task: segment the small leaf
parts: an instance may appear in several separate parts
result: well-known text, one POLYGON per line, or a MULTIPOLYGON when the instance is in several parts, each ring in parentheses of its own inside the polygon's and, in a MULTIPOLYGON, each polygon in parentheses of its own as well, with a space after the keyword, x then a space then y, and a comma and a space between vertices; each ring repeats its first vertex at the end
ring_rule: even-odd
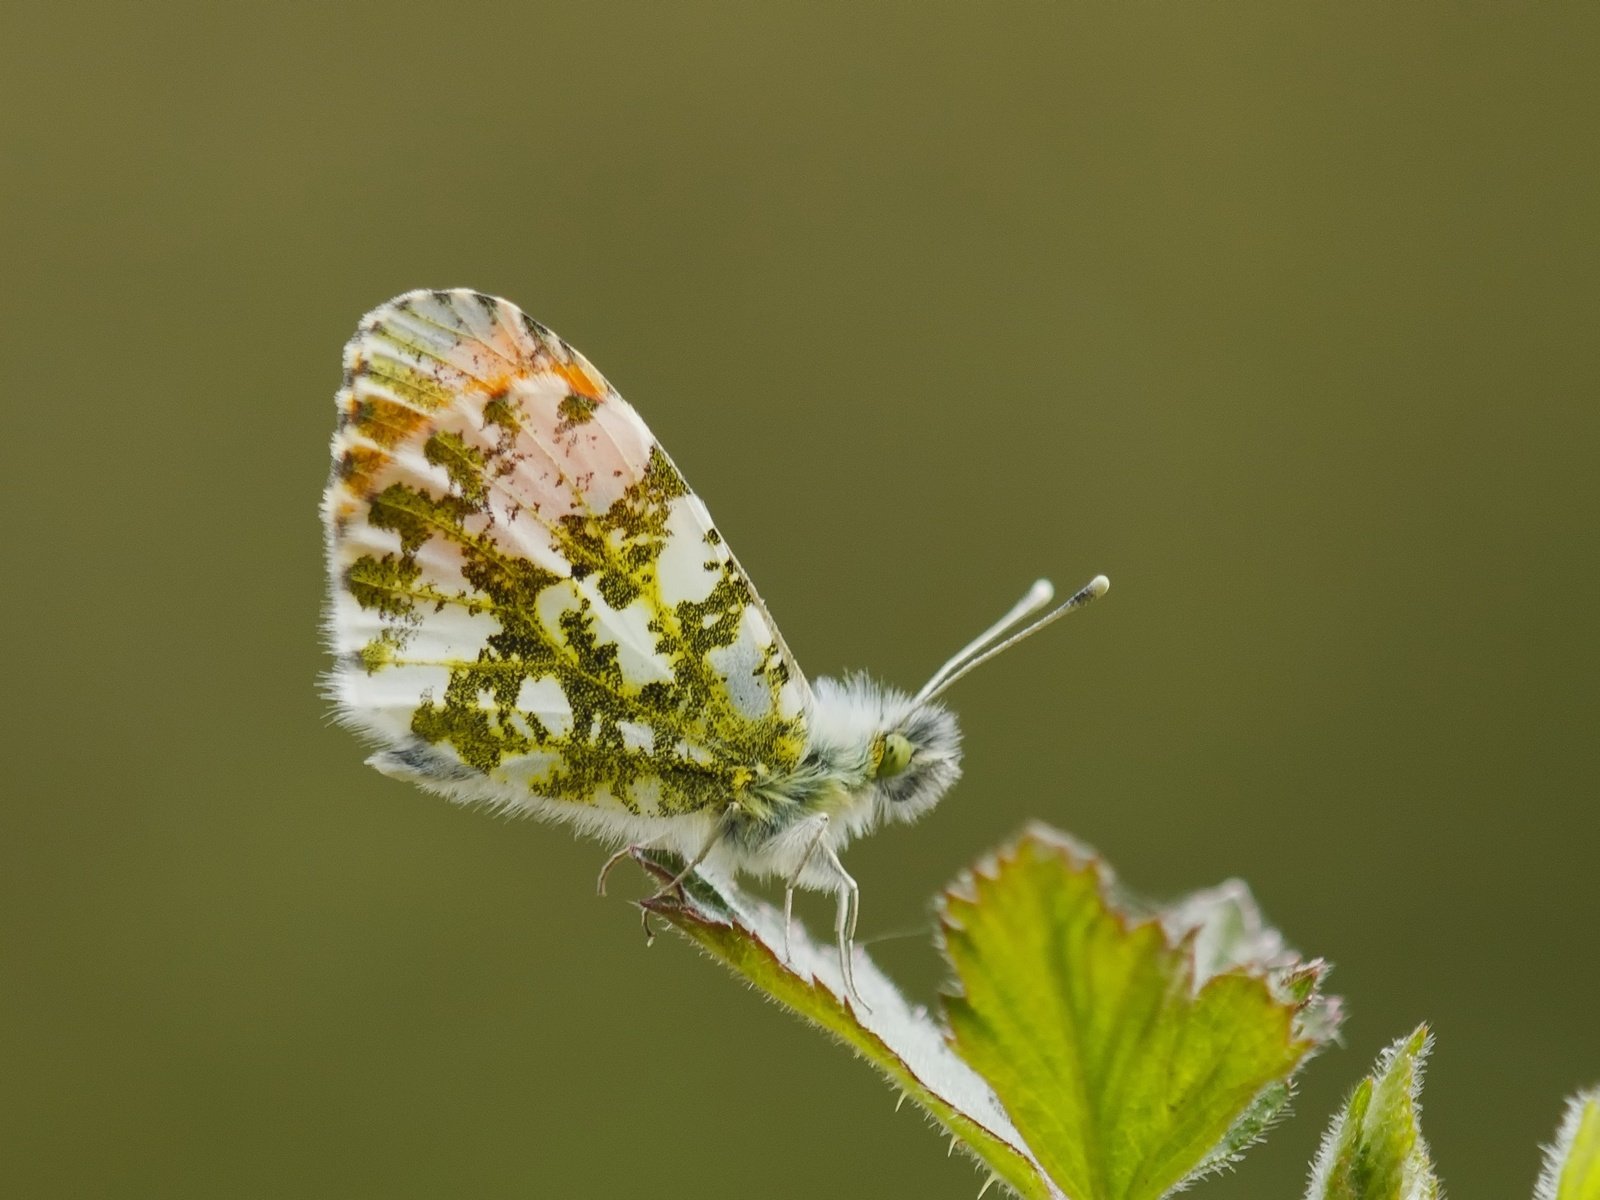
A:
MULTIPOLYGON (((785 958, 783 915, 771 906, 747 896, 724 881, 713 882, 696 873, 677 890, 642 901, 642 905, 768 995, 839 1039, 881 1070, 900 1091, 920 1105, 985 1164, 991 1173, 1028 1200, 1065 1200, 1040 1169, 989 1087, 946 1044, 942 1030, 921 1007, 913 1007, 861 950, 857 950, 854 968, 856 985, 871 1012, 847 1001, 834 947, 815 945, 796 922, 785 958)), ((632 856, 662 884, 674 878, 674 864, 667 856, 637 849, 632 856)))
POLYGON ((1290 1077, 1337 1024, 1337 1008, 1316 994, 1322 967, 1298 964, 1262 923, 1243 885, 1231 884, 1140 919, 1129 901, 1116 895, 1110 871, 1095 855, 1052 830, 1036 828, 944 898, 944 942, 962 991, 945 1004, 955 1048, 993 1087, 1037 1161, 1072 1200, 1155 1200, 1231 1160, 1269 1125, 1288 1099, 1290 1077))
POLYGON ((1437 1200, 1441 1191, 1418 1122, 1417 1098, 1421 1088, 1423 1067, 1433 1041, 1425 1024, 1407 1038, 1392 1045, 1380 1057, 1374 1072, 1358 1084, 1346 1105, 1327 1131, 1312 1171, 1307 1200, 1437 1200))
POLYGON ((1544 1167, 1535 1191, 1535 1200, 1600 1200, 1600 1086, 1570 1099, 1554 1143, 1545 1149, 1544 1167))

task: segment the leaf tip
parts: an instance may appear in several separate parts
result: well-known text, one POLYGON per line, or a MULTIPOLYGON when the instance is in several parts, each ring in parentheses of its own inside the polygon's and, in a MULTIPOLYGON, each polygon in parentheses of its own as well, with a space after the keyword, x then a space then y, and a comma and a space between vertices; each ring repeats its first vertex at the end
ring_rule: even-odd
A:
POLYGON ((1432 1030, 1424 1023, 1386 1048, 1379 1056, 1372 1072, 1360 1081, 1325 1133, 1313 1166, 1307 1192, 1307 1200, 1437 1200, 1441 1190, 1419 1122, 1419 1099, 1426 1061, 1433 1048, 1432 1030))

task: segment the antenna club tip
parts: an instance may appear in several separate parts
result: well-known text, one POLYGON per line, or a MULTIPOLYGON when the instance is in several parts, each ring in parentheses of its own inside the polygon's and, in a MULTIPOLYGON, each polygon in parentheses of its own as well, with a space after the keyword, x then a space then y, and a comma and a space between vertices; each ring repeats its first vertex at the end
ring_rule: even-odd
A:
POLYGON ((1047 603, 1055 594, 1054 586, 1050 580, 1042 578, 1035 581, 1031 586, 1026 598, 1031 604, 1038 604, 1047 603))
POLYGON ((1104 595, 1109 589, 1109 580, 1104 574, 1095 576, 1086 586, 1085 590, 1090 596, 1097 598, 1104 595))

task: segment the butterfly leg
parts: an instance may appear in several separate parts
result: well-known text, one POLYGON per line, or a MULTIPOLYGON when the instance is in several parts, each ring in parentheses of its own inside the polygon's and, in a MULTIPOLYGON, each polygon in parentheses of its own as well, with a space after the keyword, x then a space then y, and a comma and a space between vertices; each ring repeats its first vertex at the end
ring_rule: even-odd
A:
POLYGON ((656 891, 651 899, 658 899, 675 890, 706 860, 731 827, 734 817, 738 810, 736 803, 730 803, 713 827, 705 842, 700 849, 678 874, 656 891))
POLYGON ((786 881, 784 907, 784 957, 786 961, 792 959, 790 942, 792 927, 792 911, 793 897, 800 878, 827 832, 831 818, 825 813, 813 818, 817 826, 816 832, 812 835, 797 866, 786 881))
POLYGON ((607 880, 610 873, 619 862, 636 851, 649 850, 655 848, 655 844, 651 842, 628 844, 617 851, 607 859, 600 870, 596 882, 597 895, 604 897, 606 893, 607 880))
POLYGON ((821 849, 839 881, 835 930, 840 959, 842 979, 848 994, 863 1010, 870 1012, 870 1008, 861 996, 854 980, 853 962, 854 938, 859 912, 859 886, 844 868, 832 846, 824 845, 821 849))
MULTIPOLYGON (((653 842, 627 844, 608 858, 601 868, 596 881, 597 894, 603 898, 606 894, 607 878, 616 864, 636 851, 651 850, 657 845, 653 842)), ((641 909, 641 922, 647 947, 653 944, 656 934, 650 923, 648 910, 641 909)))
POLYGON ((795 888, 791 885, 785 888, 784 905, 784 922, 783 957, 786 962, 792 962, 791 934, 792 928, 792 914, 793 900, 795 888))

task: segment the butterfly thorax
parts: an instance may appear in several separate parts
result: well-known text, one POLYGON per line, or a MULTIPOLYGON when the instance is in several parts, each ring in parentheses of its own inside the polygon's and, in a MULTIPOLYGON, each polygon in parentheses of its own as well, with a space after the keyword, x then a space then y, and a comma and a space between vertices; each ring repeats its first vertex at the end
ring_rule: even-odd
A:
POLYGON ((913 821, 933 807, 960 775, 960 735, 954 716, 939 704, 913 704, 905 694, 882 687, 863 675, 853 675, 841 681, 822 679, 815 681, 806 714, 807 746, 797 767, 751 788, 739 805, 739 839, 749 843, 825 814, 832 824, 828 838, 836 847, 885 823, 913 821))

